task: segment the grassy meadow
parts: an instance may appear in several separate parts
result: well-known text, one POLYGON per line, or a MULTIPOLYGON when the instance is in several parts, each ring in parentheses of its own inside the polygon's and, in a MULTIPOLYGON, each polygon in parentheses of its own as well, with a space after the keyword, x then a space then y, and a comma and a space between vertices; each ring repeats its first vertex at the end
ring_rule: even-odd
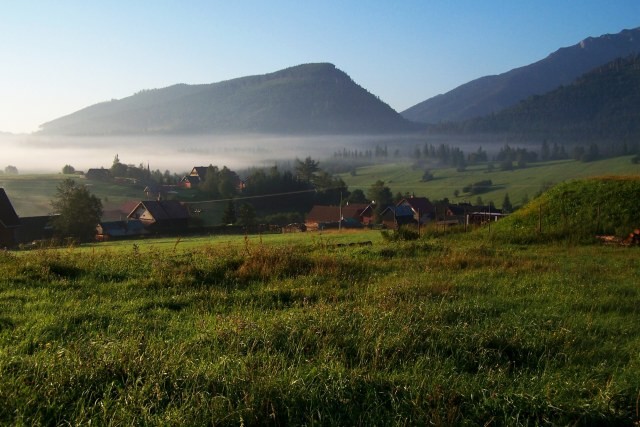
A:
POLYGON ((409 241, 384 241, 378 232, 336 233, 154 240, 0 254, 0 424, 23 425, 95 424, 100 425, 523 425, 636 425, 640 420, 640 302, 638 248, 558 243, 524 245, 494 241, 481 232, 409 241), (347 245, 371 240, 371 246, 347 245))
POLYGON ((493 201, 497 207, 500 207, 507 192, 513 205, 520 205, 525 198, 531 200, 541 189, 545 189, 551 184, 558 184, 567 180, 606 175, 640 175, 640 165, 631 163, 632 155, 586 163, 573 160, 568 160, 529 164, 526 168, 509 171, 499 171, 499 164, 495 164, 495 169, 489 172, 486 164, 468 167, 466 171, 460 173, 454 168, 431 169, 435 179, 427 182, 420 182, 425 169, 412 169, 410 163, 392 163, 358 168, 355 177, 348 173, 340 175, 351 191, 358 188, 366 192, 376 180, 382 180, 395 193, 413 193, 417 196, 425 196, 432 200, 447 198, 453 203, 466 202, 475 203, 477 196, 464 193, 462 187, 485 180, 491 180, 494 186, 488 191, 479 195, 485 203, 493 201), (456 190, 460 191, 458 198, 453 194, 456 190))

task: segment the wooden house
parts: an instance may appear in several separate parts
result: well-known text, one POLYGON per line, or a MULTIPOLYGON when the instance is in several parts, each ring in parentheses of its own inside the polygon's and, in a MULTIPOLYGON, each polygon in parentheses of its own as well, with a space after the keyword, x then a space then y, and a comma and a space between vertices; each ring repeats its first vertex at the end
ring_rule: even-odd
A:
POLYGON ((20 220, 13 207, 4 189, 0 187, 0 247, 13 247, 16 243, 16 231, 20 224, 20 220))
MULTIPOLYGON (((195 188, 199 185, 206 180, 207 175, 209 167, 201 166, 193 167, 190 173, 182 178, 178 185, 184 188, 195 188)), ((237 173, 233 171, 229 171, 232 175, 234 186, 237 192, 240 193, 247 187, 245 181, 241 180, 237 173)))
POLYGON ((38 241, 48 240, 52 239, 54 235, 54 231, 52 223, 53 219, 59 215, 46 215, 44 216, 20 217, 20 226, 16 231, 16 239, 18 244, 29 244, 38 241))
POLYGON ((199 185, 201 181, 199 177, 196 176, 186 175, 180 181, 178 185, 184 188, 195 188, 199 185))
POLYGON ((187 207, 180 202, 175 200, 163 200, 159 201, 140 201, 128 216, 128 220, 140 220, 146 229, 153 232, 166 232, 183 231, 187 229, 190 215, 187 207))
POLYGON ((309 230, 313 230, 344 227, 349 228, 354 228, 361 227, 365 224, 370 224, 373 212, 369 204, 349 204, 342 207, 338 206, 315 205, 306 216, 305 225, 309 230))
POLYGON ((408 197, 410 198, 405 198, 396 204, 397 207, 403 206, 408 207, 411 211, 413 219, 416 223, 424 224, 434 218, 434 207, 431 203, 428 198, 424 197, 408 197))
POLYGON ((380 219, 385 228, 392 229, 397 229, 401 226, 411 224, 417 224, 417 221, 414 217, 414 213, 410 206, 404 205, 399 205, 395 206, 389 206, 382 211, 380 215, 380 219))
POLYGON ((104 241, 116 239, 121 239, 133 237, 138 237, 149 233, 149 231, 145 229, 143 222, 141 220, 131 219, 133 220, 111 221, 104 221, 98 224, 96 228, 96 240, 100 241, 104 241))

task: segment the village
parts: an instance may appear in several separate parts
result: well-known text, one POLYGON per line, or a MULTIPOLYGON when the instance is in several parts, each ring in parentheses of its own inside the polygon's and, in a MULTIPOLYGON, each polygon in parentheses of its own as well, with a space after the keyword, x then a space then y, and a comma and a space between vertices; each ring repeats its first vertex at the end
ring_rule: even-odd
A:
MULTIPOLYGON (((301 221, 289 223, 278 221, 271 223, 258 222, 254 208, 249 204, 249 216, 237 221, 233 212, 232 219, 221 217, 222 207, 231 208, 248 193, 248 183, 234 172, 224 168, 233 186, 232 191, 234 198, 206 201, 180 201, 176 196, 180 191, 195 190, 204 186, 207 181, 207 173, 218 168, 195 166, 175 184, 158 184, 147 182, 143 189, 145 200, 131 200, 114 209, 105 210, 95 230, 95 241, 144 238, 150 236, 169 236, 225 234, 281 233, 370 228, 396 230, 402 227, 413 227, 420 231, 420 227, 429 226, 445 229, 452 227, 467 228, 498 220, 507 214, 492 206, 475 206, 469 203, 452 204, 447 201, 432 202, 426 197, 408 195, 381 206, 374 201, 361 200, 356 202, 346 200, 333 204, 312 203, 311 208, 304 212, 301 221), (216 219, 206 218, 206 213, 213 210, 201 208, 206 203, 218 205, 216 219)), ((0 247, 12 248, 50 241, 57 237, 52 222, 56 214, 19 217, 14 209, 9 196, 4 189, 0 187, 0 247)), ((134 178, 114 177, 110 169, 100 168, 77 174, 84 180, 112 182, 123 185, 140 185, 134 178)))

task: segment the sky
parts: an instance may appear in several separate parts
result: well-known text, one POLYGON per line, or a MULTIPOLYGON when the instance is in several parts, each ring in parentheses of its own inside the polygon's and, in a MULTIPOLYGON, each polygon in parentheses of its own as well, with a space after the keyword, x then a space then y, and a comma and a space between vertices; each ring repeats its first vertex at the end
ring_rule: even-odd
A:
POLYGON ((1 0, 0 5, 0 132, 33 133, 41 124, 99 102, 124 98, 144 89, 160 88, 179 83, 196 84, 217 82, 245 76, 263 74, 304 63, 330 62, 346 73, 357 83, 400 112, 420 102, 482 76, 501 73, 542 59, 557 49, 575 44, 584 39, 640 26, 640 0, 538 0, 534 1, 492 0, 403 0, 399 1, 357 0, 325 1, 271 0, 254 1, 122 0, 97 1, 85 0, 1 0))

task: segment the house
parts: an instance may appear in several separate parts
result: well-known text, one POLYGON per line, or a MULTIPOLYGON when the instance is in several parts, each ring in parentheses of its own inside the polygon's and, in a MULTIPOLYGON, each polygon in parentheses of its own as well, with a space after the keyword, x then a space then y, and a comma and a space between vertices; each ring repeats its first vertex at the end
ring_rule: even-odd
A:
POLYGON ((190 215, 187 207, 180 202, 175 200, 163 200, 159 201, 140 201, 127 217, 130 220, 140 220, 147 230, 155 232, 164 232, 183 231, 187 229, 190 215))
POLYGON ((199 185, 201 181, 199 177, 195 176, 188 175, 183 177, 180 181, 178 185, 184 188, 195 188, 199 185))
POLYGON ((403 225, 412 224, 417 224, 417 221, 414 217, 414 213, 410 206, 402 204, 403 205, 391 206, 384 209, 380 214, 381 221, 385 228, 392 229, 396 229, 403 225))
POLYGON ((435 213, 433 204, 425 197, 415 197, 411 197, 402 199, 401 201, 396 204, 397 207, 402 206, 408 207, 411 211, 413 216, 414 221, 417 223, 423 224, 434 218, 434 213, 435 213))
POLYGON ((482 225, 491 222, 495 222, 509 215, 502 213, 502 211, 491 207, 486 207, 486 209, 479 210, 471 212, 467 214, 467 225, 482 225))
POLYGON ((194 166, 188 176, 184 176, 180 181, 178 185, 184 188, 195 188, 201 183, 205 181, 208 169, 208 167, 204 166, 194 166))
POLYGON ((57 215, 46 215, 44 216, 40 216, 24 217, 20 218, 20 226, 16 231, 16 239, 18 244, 28 244, 36 241, 49 240, 53 238, 54 232, 52 221, 57 215))
POLYGON ((109 181, 113 178, 109 169, 99 168, 101 169, 93 168, 88 170, 85 174, 85 177, 90 180, 109 181))
POLYGON ((4 189, 5 188, 0 188, 0 247, 10 247, 16 245, 16 231, 20 224, 20 220, 13 207, 4 189))
POLYGON ((329 228, 337 228, 341 227, 354 228, 360 227, 371 222, 373 212, 369 204, 348 204, 342 207, 336 206, 315 205, 306 216, 305 225, 307 229, 314 230, 329 228))
POLYGON ((96 228, 96 240, 103 241, 141 236, 149 233, 149 231, 144 228, 144 224, 141 220, 131 219, 133 220, 111 221, 100 222, 96 228))
MULTIPOLYGON (((190 173, 182 178, 178 185, 184 188, 196 188, 200 184, 206 180, 209 167, 201 166, 197 166, 192 168, 190 173)), ((220 171, 230 173, 236 192, 241 193, 246 187, 246 183, 238 176, 236 172, 230 170, 225 167, 220 171)))
POLYGON ((197 167, 193 167, 193 168, 188 176, 190 176, 196 178, 201 182, 205 180, 207 175, 208 167, 204 166, 195 166, 197 167))

